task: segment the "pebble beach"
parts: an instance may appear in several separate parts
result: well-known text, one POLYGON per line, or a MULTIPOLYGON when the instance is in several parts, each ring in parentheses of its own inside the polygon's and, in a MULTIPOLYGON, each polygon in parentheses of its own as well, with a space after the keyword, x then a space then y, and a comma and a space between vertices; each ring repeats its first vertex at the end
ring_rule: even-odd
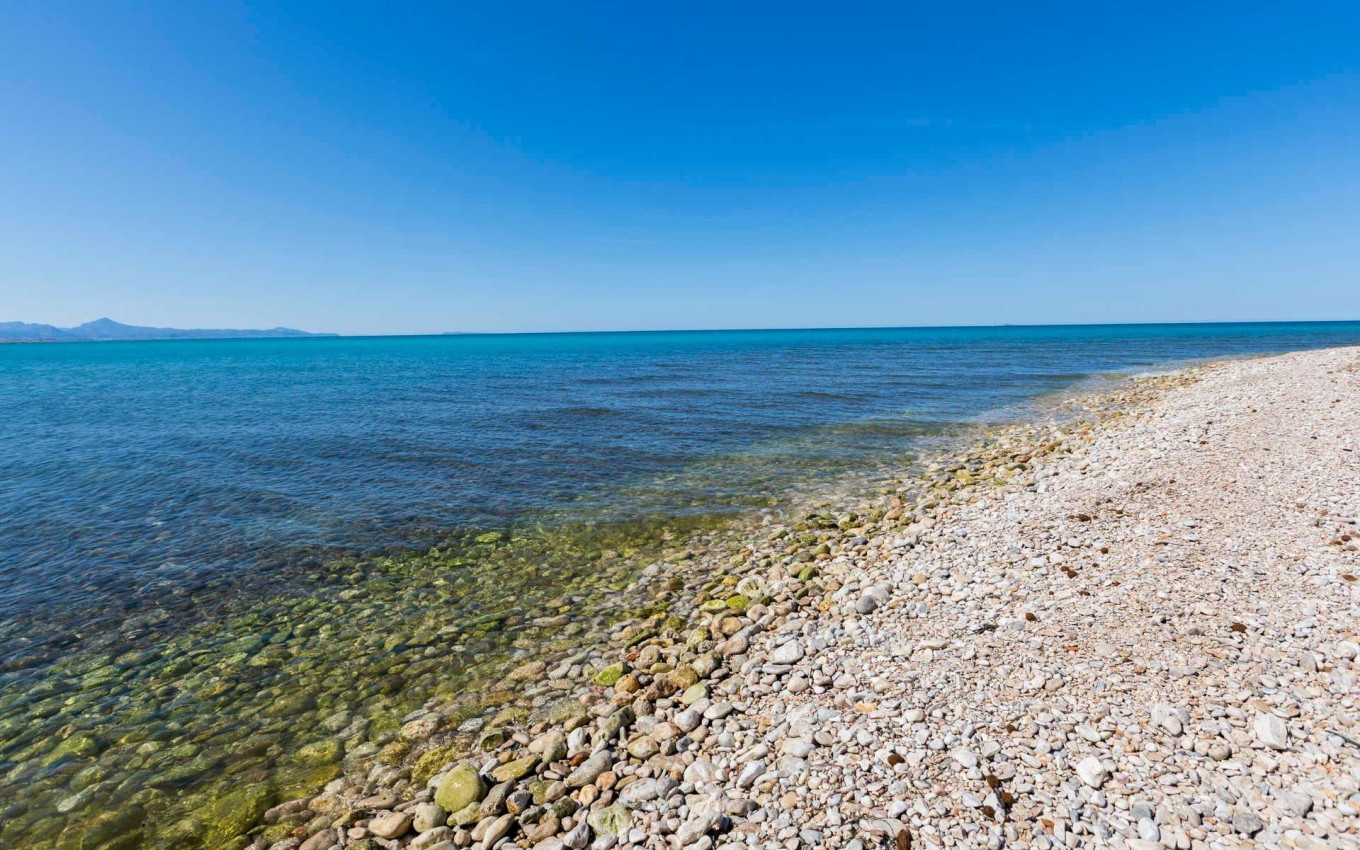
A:
MULTIPOLYGON (((348 753, 345 773, 314 795, 279 802, 241 788, 230 846, 266 850, 690 848, 1119 848, 1360 847, 1360 643, 1356 625, 1360 607, 1360 348, 1338 348, 1195 367, 1082 400, 1083 415, 1059 425, 1005 428, 877 499, 788 518, 768 517, 732 546, 701 548, 670 576, 650 575, 665 612, 621 623, 598 645, 546 660, 530 648, 506 678, 523 696, 522 707, 466 719, 445 714, 436 700, 407 716, 383 749, 348 753)), ((73 847, 105 847, 95 823, 73 847)), ((100 814, 106 829, 124 814, 100 814)))
POLYGON ((0 90, 9 95, 0 178, 12 211, 0 247, 0 743, 1 850, 1360 850, 1360 256, 1360 109, 1360 5, 876 5, 870 8, 462 3, 87 3, 0 2, 0 90))

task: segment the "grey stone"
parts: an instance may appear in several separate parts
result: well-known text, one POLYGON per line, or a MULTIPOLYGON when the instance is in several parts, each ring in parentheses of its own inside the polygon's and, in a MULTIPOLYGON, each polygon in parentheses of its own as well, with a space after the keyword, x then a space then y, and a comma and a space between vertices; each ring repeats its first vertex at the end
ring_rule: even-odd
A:
POLYGON ((788 641, 774 649, 770 654, 768 659, 771 664, 792 664, 796 663, 805 657, 805 650, 797 639, 788 641))
POLYGON ((608 749, 597 752, 591 756, 568 775, 566 783, 569 788, 580 788, 592 783, 603 773, 612 767, 613 761, 612 755, 608 749))
POLYGON ((1259 832, 1264 828, 1264 824, 1261 818, 1255 813, 1250 811, 1235 813, 1232 818, 1232 826, 1235 831, 1247 835, 1254 835, 1259 832))
POLYGON ((412 824, 412 814, 405 812, 387 812, 371 820, 368 826, 369 831, 381 839, 393 839, 403 836, 409 831, 412 824))

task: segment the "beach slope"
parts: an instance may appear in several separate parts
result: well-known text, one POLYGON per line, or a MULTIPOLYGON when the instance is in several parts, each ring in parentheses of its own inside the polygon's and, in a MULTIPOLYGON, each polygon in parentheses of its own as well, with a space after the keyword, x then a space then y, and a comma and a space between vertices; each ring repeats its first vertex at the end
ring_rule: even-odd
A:
POLYGON ((548 678, 534 690, 534 710, 516 729, 464 723, 476 746, 458 745, 449 719, 435 710, 406 718, 413 768, 377 766, 335 781, 322 794, 276 807, 255 847, 402 847, 670 848, 1053 848, 1358 847, 1360 732, 1356 709, 1360 616, 1360 348, 1340 348, 1203 366, 1088 401, 1096 420, 1008 430, 860 511, 769 520, 737 552, 709 553, 669 586, 692 602, 625 629, 587 663, 527 664, 510 679, 548 678))
POLYGON ((772 642, 800 640, 806 650, 789 675, 829 686, 794 694, 785 677, 752 695, 743 723, 760 734, 759 753, 735 754, 729 793, 749 795, 769 813, 763 821, 737 827, 763 846, 834 846, 906 832, 914 846, 1126 846, 1130 847, 1357 846, 1360 767, 1356 699, 1360 555, 1360 351, 1351 347, 1220 364, 1096 433, 1088 445, 1038 473, 1031 485, 999 491, 951 511, 919 534, 887 535, 857 557, 839 606, 820 619, 789 623, 772 642))

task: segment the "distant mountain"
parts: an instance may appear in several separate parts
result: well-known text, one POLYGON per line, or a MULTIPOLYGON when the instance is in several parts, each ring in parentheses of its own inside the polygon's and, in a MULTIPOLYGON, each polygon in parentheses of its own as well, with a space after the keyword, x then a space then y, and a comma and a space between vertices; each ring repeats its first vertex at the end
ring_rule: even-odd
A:
POLYGON ((252 329, 179 329, 133 326, 117 322, 107 318, 101 318, 72 328, 59 328, 51 325, 20 322, 0 322, 0 342, 84 341, 115 340, 213 339, 336 336, 335 334, 317 334, 281 327, 264 330, 252 329))

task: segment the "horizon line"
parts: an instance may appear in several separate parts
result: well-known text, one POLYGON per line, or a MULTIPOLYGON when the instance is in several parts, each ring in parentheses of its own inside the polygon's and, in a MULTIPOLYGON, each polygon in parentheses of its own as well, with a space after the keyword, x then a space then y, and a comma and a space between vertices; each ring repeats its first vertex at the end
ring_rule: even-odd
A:
MULTIPOLYGON (((248 337, 157 339, 88 339, 0 340, 0 344, 41 344, 98 342, 121 343, 144 342, 228 342, 276 340, 312 341, 329 339, 402 338, 435 338, 469 336, 531 336, 608 334, 719 333, 746 333, 800 331, 827 331, 956 330, 1013 328, 1019 329, 1183 326, 1196 325, 1241 325, 1348 324, 1360 323, 1360 318, 1339 319, 1293 319, 1191 320, 1129 322, 1069 322, 914 325, 812 326, 701 328, 649 328, 581 330, 449 331, 405 333, 348 333, 329 331, 302 331, 308 336, 248 337)), ((165 330, 231 330, 211 327, 178 328, 166 327, 165 330)))

